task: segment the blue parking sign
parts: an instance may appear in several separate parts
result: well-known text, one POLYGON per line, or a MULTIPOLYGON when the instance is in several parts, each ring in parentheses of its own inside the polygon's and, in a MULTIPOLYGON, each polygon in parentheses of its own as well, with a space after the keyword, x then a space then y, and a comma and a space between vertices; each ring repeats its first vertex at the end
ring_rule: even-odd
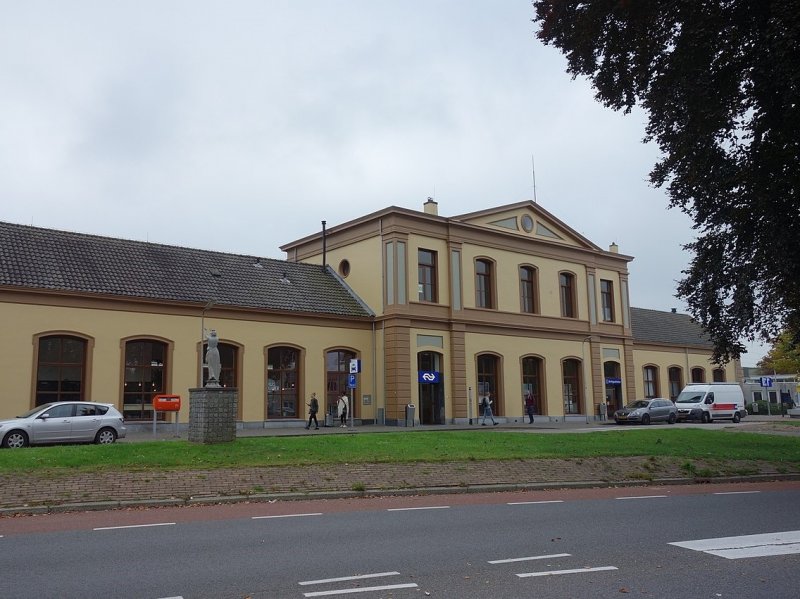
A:
POLYGON ((353 389, 355 389, 357 385, 356 381, 356 377, 357 378, 355 374, 349 374, 348 377, 348 388, 353 389))

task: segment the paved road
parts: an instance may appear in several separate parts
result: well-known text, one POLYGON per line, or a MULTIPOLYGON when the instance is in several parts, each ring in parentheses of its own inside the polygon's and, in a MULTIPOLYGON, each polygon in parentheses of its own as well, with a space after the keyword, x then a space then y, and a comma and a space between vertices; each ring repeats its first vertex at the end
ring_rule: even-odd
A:
POLYGON ((0 534, 0 597, 36 597, 228 598, 383 597, 560 598, 577 597, 734 597, 738 598, 795 597, 800 579, 800 483, 776 483, 760 485, 610 489, 471 496, 446 496, 225 506, 188 509, 158 509, 14 518, 0 534), (201 510, 200 518, 173 517, 201 510))

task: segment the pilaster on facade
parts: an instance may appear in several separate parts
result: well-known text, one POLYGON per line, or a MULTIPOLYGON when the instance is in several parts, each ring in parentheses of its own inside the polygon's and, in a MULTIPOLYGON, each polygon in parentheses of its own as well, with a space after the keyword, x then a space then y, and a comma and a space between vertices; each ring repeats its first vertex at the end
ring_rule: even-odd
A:
POLYGON ((466 379, 467 376, 465 343, 466 329, 465 325, 457 324, 451 325, 450 340, 450 376, 452 395, 452 408, 453 412, 452 417, 461 419, 468 417, 468 399, 466 379))
POLYGON ((636 391, 634 355, 634 347, 632 339, 625 339, 624 346, 624 362, 625 374, 624 378, 625 384, 625 393, 627 402, 637 397, 636 391))
POLYGON ((390 421, 398 421, 405 418, 405 408, 411 401, 411 368, 410 359, 411 351, 410 322, 402 320, 392 320, 386 322, 384 332, 385 354, 386 408, 386 419, 390 421))

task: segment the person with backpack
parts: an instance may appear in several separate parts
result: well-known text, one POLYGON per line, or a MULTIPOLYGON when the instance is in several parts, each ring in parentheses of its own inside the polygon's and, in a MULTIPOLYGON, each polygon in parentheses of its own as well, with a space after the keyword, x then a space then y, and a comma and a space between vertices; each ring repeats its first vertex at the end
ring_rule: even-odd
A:
POLYGON ((485 426, 487 417, 491 419, 494 426, 498 424, 494 419, 492 410, 491 405, 492 405, 491 392, 487 392, 481 399, 481 407, 483 415, 482 423, 481 424, 485 426))
POLYGON ((347 420, 349 404, 349 398, 346 393, 343 393, 339 400, 337 405, 337 409, 340 420, 340 428, 347 428, 347 420))
POLYGON ((312 421, 314 422, 315 426, 315 430, 319 430, 319 423, 318 425, 317 415, 319 408, 319 403, 315 393, 312 393, 309 403, 306 404, 309 408, 309 419, 308 423, 305 427, 306 430, 310 429, 312 421))

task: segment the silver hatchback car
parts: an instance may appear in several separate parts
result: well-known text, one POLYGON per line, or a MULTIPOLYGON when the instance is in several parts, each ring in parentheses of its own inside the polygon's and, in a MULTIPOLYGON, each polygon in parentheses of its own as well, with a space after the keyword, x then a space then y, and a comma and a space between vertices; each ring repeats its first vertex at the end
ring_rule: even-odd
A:
POLYGON ((639 422, 644 425, 657 421, 665 421, 673 425, 677 419, 677 409, 671 400, 662 398, 633 400, 622 409, 618 410, 614 413, 614 419, 617 424, 629 422, 639 422))
POLYGON ((35 444, 43 444, 77 442, 92 442, 100 444, 114 443, 117 438, 124 438, 126 433, 123 416, 112 404, 73 401, 43 404, 13 419, 0 421, 0 436, 3 448, 17 448, 35 444))

